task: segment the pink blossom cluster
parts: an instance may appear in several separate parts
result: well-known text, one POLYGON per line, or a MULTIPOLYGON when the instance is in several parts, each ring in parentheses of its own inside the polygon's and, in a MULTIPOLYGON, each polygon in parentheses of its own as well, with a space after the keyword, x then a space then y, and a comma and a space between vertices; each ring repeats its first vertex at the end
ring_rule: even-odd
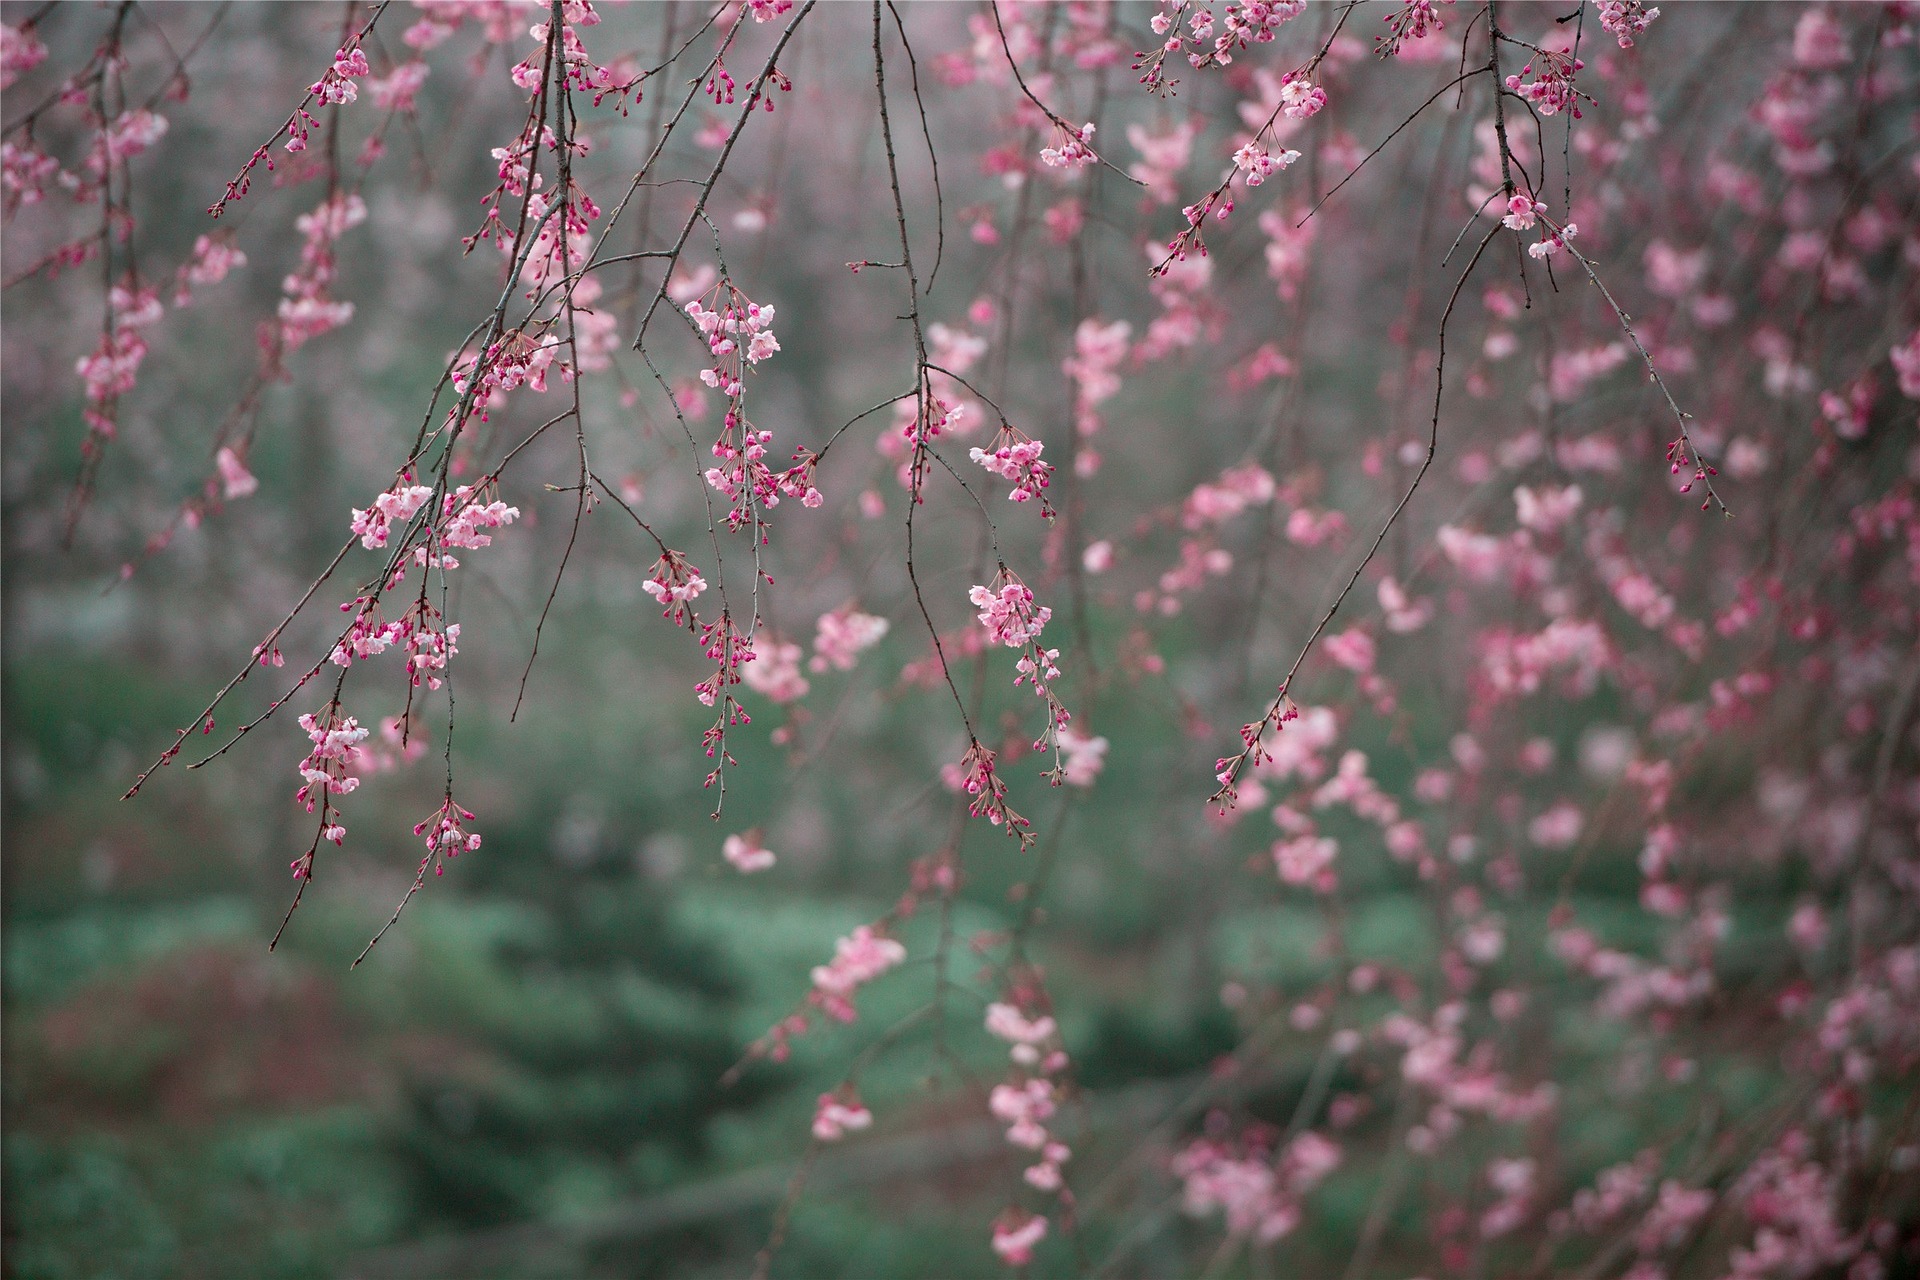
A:
POLYGON ((1056 742, 1063 759, 1060 769, 1060 780, 1066 785, 1084 788, 1091 788, 1104 768, 1105 759, 1110 747, 1108 738, 1089 735, 1069 725, 1058 727, 1056 742))
POLYGON ((32 24, 23 22, 20 26, 0 25, 0 89, 11 87, 19 78, 42 63, 48 55, 48 48, 39 38, 32 24))
POLYGON ((91 434, 110 439, 117 433, 118 399, 132 391, 150 346, 141 332, 160 319, 162 311, 156 290, 127 281, 110 289, 108 322, 93 352, 77 361, 76 370, 84 384, 86 405, 83 415, 91 430, 88 448, 92 446, 91 434))
MULTIPOLYGON (((328 803, 327 797, 351 793, 358 787, 360 779, 353 773, 359 745, 370 733, 352 716, 340 717, 338 704, 330 702, 319 715, 305 713, 299 717, 299 724, 310 740, 310 751, 297 768, 303 783, 294 798, 311 814, 317 802, 328 803)), ((327 837, 338 843, 338 836, 330 833, 327 837)))
POLYGON ((1340 1146, 1312 1131, 1303 1132, 1276 1155, 1272 1149, 1273 1134, 1253 1128, 1234 1141, 1211 1138, 1196 1139, 1174 1157, 1170 1171, 1181 1182, 1183 1210, 1193 1217, 1222 1212, 1230 1236, 1269 1244, 1290 1234, 1302 1221, 1303 1199, 1338 1166, 1342 1157, 1340 1146))
POLYGON ((178 271, 174 304, 179 307, 191 304, 193 288, 212 285, 223 281, 230 272, 247 265, 247 256, 235 244, 231 234, 216 233, 198 235, 190 258, 178 271))
POLYGON ((1034 1248, 1048 1235, 1049 1223, 1045 1216, 1014 1207, 996 1218, 991 1235, 991 1245, 995 1253, 1005 1265, 1018 1268, 1027 1266, 1032 1260, 1034 1248))
POLYGON ((29 141, 18 143, 9 139, 0 143, 0 193, 4 193, 4 208, 9 217, 18 208, 40 203, 45 197, 47 185, 63 172, 55 158, 41 151, 29 141))
POLYGON ((986 629, 990 642, 1010 648, 1020 648, 1038 640, 1045 626, 1052 616, 1051 607, 1037 606, 1031 590, 1022 582, 1003 571, 996 590, 989 586, 976 585, 970 589, 969 600, 979 610, 978 621, 986 629))
POLYGON ((1056 137, 1053 145, 1041 149, 1039 156, 1043 164, 1056 168, 1083 168, 1097 162, 1099 157, 1091 148, 1091 139, 1096 126, 1089 122, 1076 130, 1056 123, 1056 137))
MULTIPOLYGON (((1444 30, 1445 22, 1434 0, 1402 0, 1400 6, 1381 19, 1388 25, 1389 35, 1376 39, 1376 52, 1383 57, 1399 54, 1405 41, 1424 41, 1428 36, 1444 30)), ((1454 0, 1439 0, 1440 3, 1452 4, 1454 0)))
POLYGON ((1077 469, 1082 476, 1091 476, 1098 469, 1099 455, 1087 442, 1103 426, 1098 407, 1120 390, 1121 380, 1116 370, 1127 358, 1132 327, 1126 320, 1104 323, 1088 318, 1077 326, 1074 336, 1074 354, 1063 361, 1062 370, 1074 386, 1074 428, 1082 440, 1077 469))
POLYGON ((393 523, 397 521, 404 525, 424 506, 433 493, 431 487, 413 483, 410 475, 403 473, 392 488, 376 497, 367 509, 352 509, 351 531, 360 537, 363 547, 371 550, 386 547, 393 523))
POLYGON ((1286 169, 1301 157, 1302 153, 1294 149, 1283 149, 1277 152, 1271 151, 1257 141, 1247 141, 1232 156, 1235 168, 1244 174, 1246 185, 1253 188, 1261 185, 1274 173, 1286 169))
MULTIPOLYGON (((316 97, 322 105, 346 105, 358 99, 355 78, 369 76, 371 69, 363 50, 356 46, 338 51, 332 64, 319 81, 309 86, 308 92, 316 97)), ((289 151, 298 149, 289 145, 289 151)))
POLYGON ((1642 34, 1660 14, 1658 7, 1649 7, 1641 0, 1600 0, 1598 7, 1602 28, 1616 37, 1620 49, 1631 48, 1634 44, 1633 37, 1642 34))
POLYGON ((1053 511, 1046 495, 1054 469, 1053 465, 1042 460, 1043 444, 1027 437, 1011 426, 1003 425, 991 444, 991 449, 973 448, 969 455, 972 461, 1013 484, 1008 499, 1017 502, 1039 499, 1043 516, 1052 519, 1053 511))
POLYGON ((121 165, 151 149, 167 134, 169 126, 167 118, 146 108, 135 108, 117 116, 102 127, 96 137, 86 161, 89 172, 97 179, 103 178, 112 166, 121 165))
POLYGON ((890 625, 887 619, 861 612, 851 606, 846 606, 821 615, 817 620, 813 656, 809 664, 811 671, 822 672, 831 669, 847 671, 854 667, 859 653, 877 644, 888 632, 890 625))
POLYGON ((330 290, 336 275, 335 244, 346 231, 367 220, 367 208, 358 193, 338 193, 295 221, 303 240, 300 265, 282 281, 283 296, 277 308, 278 325, 272 332, 275 359, 292 352, 312 339, 348 323, 354 314, 354 303, 334 300, 330 290))
POLYGON ((692 626, 698 619, 691 605, 707 588, 708 584, 683 553, 664 548, 662 554, 651 568, 648 580, 642 584, 642 589, 662 606, 662 616, 677 626, 692 626))
POLYGON ((751 302, 724 280, 715 288, 715 294, 725 293, 718 309, 709 309, 697 298, 686 303, 684 310, 714 356, 714 364, 701 372, 701 381, 731 397, 740 393, 745 365, 757 364, 781 349, 771 329, 776 309, 751 302))
POLYGON ((809 1000, 831 1018, 848 1024, 857 1018, 853 997, 859 989, 905 961, 906 949, 901 943, 876 931, 872 925, 860 925, 836 943, 834 956, 827 964, 814 967, 811 973, 813 990, 809 1000))
POLYGON ((1540 64, 1539 74, 1531 81, 1526 77, 1534 75, 1534 63, 1529 61, 1518 74, 1509 75, 1505 82, 1506 88, 1531 104, 1541 116, 1550 117, 1568 110, 1575 119, 1582 118, 1579 104, 1580 94, 1574 86, 1575 75, 1586 66, 1585 62, 1567 53, 1542 50, 1536 55, 1540 64))
POLYGON ((773 637, 755 642, 755 661, 742 669, 743 680, 747 687, 779 704, 795 702, 806 695, 811 685, 801 671, 802 648, 799 644, 773 637))

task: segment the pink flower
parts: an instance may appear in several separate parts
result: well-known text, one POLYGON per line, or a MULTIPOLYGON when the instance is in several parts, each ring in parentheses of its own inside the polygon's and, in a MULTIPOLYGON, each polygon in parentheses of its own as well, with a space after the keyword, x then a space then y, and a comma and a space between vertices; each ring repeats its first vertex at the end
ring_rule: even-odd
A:
POLYGON ((221 478, 224 498, 229 501, 251 495, 259 488, 257 478, 248 471, 239 457, 231 447, 223 446, 216 452, 216 464, 221 478))
POLYGON ((1554 533, 1572 519, 1582 503, 1582 491, 1578 485, 1553 487, 1543 487, 1537 491, 1525 486, 1516 487, 1513 494, 1516 506, 1518 522, 1524 527, 1542 533, 1554 533))
POLYGON ((1509 198, 1507 212, 1503 219, 1503 224, 1509 229, 1520 231, 1530 230, 1534 227, 1538 214, 1546 207, 1545 202, 1536 200, 1521 192, 1516 192, 1509 198))
POLYGON ((184 306, 191 302, 191 287, 220 283, 232 270, 247 266, 247 256, 234 245, 229 235, 200 235, 196 240, 192 256, 178 271, 178 285, 174 300, 176 306, 184 306))
POLYGON ((1008 496, 1011 501, 1024 502, 1036 498, 1040 500, 1043 515, 1051 519, 1052 511, 1045 492, 1050 485, 1054 467, 1040 458, 1044 445, 1027 437, 1010 426, 1003 426, 992 442, 994 447, 991 451, 976 447, 970 450, 970 459, 985 469, 1011 482, 1013 487, 1008 496))
POLYGON ((1795 26, 1793 40, 1793 59, 1802 67, 1819 70, 1830 70, 1845 66, 1851 61, 1851 54, 1843 28, 1824 8, 1812 7, 1804 12, 1795 26))
POLYGON ((1105 737, 1091 737, 1083 734, 1069 725, 1059 728, 1057 736, 1058 746, 1065 757, 1062 779, 1067 785, 1085 788, 1092 786, 1103 768, 1109 744, 1105 737))
POLYGON ((776 639, 761 642, 756 647, 757 660, 743 668, 743 681, 749 688, 780 704, 793 702, 806 695, 811 685, 800 671, 801 645, 776 639))
POLYGON ((1797 907, 1790 918, 1787 927, 1787 934, 1797 948, 1810 953, 1823 950, 1830 930, 1825 916, 1818 904, 1806 902, 1797 907))
POLYGON ((723 857, 741 873, 750 874, 770 869, 775 863, 775 854, 760 843, 758 830, 744 834, 729 834, 723 842, 723 857))
POLYGON ((368 87, 376 106, 381 110, 396 111, 410 111, 414 109, 414 99, 429 74, 429 66, 425 61, 415 60, 400 65, 385 77, 368 80, 368 87))
POLYGON ((1534 819, 1528 829, 1529 838, 1537 845, 1545 848, 1562 849, 1570 847, 1578 838, 1584 825, 1582 811, 1569 801, 1560 801, 1534 819))
POLYGON ((837 1141, 847 1132, 856 1132, 870 1127, 873 1118, 871 1113, 850 1090, 842 1094, 826 1093, 819 1095, 811 1132, 816 1139, 822 1141, 837 1141))
POLYGON ((1325 638, 1323 644, 1328 657, 1338 665, 1350 671, 1363 675, 1373 670, 1376 654, 1375 643, 1370 635, 1358 627, 1325 638))
POLYGON ((1058 1029, 1054 1018, 1044 1015, 1030 1019, 1024 1016, 1016 1006, 1003 1002, 994 1002, 987 1007, 985 1018, 985 1029, 996 1037, 1018 1046, 1035 1046, 1051 1038, 1058 1029))
POLYGON ((1048 1222, 1045 1217, 1012 1210, 995 1223, 992 1238, 992 1247, 1005 1265, 1016 1267, 1025 1266, 1031 1261, 1034 1247, 1047 1235, 1048 1222))

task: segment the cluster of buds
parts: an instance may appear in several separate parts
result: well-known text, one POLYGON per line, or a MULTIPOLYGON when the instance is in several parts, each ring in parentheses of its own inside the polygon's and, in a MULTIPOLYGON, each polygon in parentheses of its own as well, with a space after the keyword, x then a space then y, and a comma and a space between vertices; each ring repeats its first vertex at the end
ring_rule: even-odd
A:
POLYGON ((457 642, 461 628, 459 622, 443 625, 441 612, 430 605, 423 594, 398 625, 402 627, 404 643, 408 654, 406 668, 410 684, 416 688, 424 681, 430 690, 441 688, 449 659, 457 654, 457 642))
POLYGON ((1035 837, 1030 829, 1030 821, 1010 807, 1007 800, 1007 786, 994 769, 995 753, 975 740, 969 746, 958 766, 959 787, 969 795, 969 816, 987 818, 991 825, 1005 826, 1007 833, 1019 839, 1023 849, 1031 845, 1035 837))
POLYGON ((651 568, 648 581, 641 588, 662 606, 662 616, 677 626, 694 626, 697 617, 691 603, 707 589, 707 584, 698 571, 681 552, 667 548, 651 568))
POLYGON ((776 309, 751 302, 724 278, 714 289, 712 297, 719 304, 717 309, 708 308, 697 298, 685 304, 686 314, 707 343, 715 363, 700 374, 702 382, 732 398, 740 395, 745 365, 757 364, 782 349, 770 328, 776 309))
POLYGON ((1619 48, 1631 48, 1634 43, 1633 36, 1640 34, 1660 15, 1658 7, 1647 7, 1642 0, 1600 0, 1598 7, 1602 28, 1617 37, 1619 48))
POLYGON ((1283 684, 1275 701, 1261 720, 1244 724, 1239 729, 1244 749, 1235 755, 1218 758, 1215 763, 1215 774, 1218 787, 1210 800, 1221 815, 1231 811, 1237 802, 1239 785, 1243 773, 1248 769, 1258 769, 1274 757, 1263 741, 1269 725, 1277 732, 1284 730, 1286 724, 1299 717, 1299 709, 1287 695, 1283 684))
POLYGON ((929 468, 928 448, 944 431, 964 431, 961 425, 967 409, 966 403, 950 403, 928 389, 923 395, 900 402, 904 419, 900 432, 911 452, 911 458, 902 466, 902 479, 917 504, 923 500, 922 493, 929 468))
POLYGON ((1538 53, 1542 69, 1536 79, 1529 81, 1525 78, 1534 73, 1534 65, 1531 61, 1517 74, 1508 76, 1505 81, 1506 88, 1534 106, 1541 116, 1552 116, 1569 109, 1574 119, 1582 118, 1579 103, 1580 94, 1574 86, 1574 75, 1585 67, 1585 62, 1568 54, 1542 50, 1538 53))
POLYGON ((1091 165, 1098 161, 1098 155, 1091 149, 1090 142, 1096 126, 1090 121, 1077 131, 1057 122, 1055 144, 1042 149, 1039 154, 1042 162, 1050 167, 1065 168, 1079 168, 1091 165))
MULTIPOLYGON (((1389 36, 1376 38, 1376 53, 1383 58, 1397 54, 1404 40, 1421 40, 1444 29, 1444 21, 1433 0, 1404 0, 1400 8, 1382 18, 1388 27, 1389 36)), ((1450 5, 1454 0, 1440 0, 1450 5)))
MULTIPOLYGON (((351 666, 354 661, 372 658, 384 652, 404 635, 403 622, 384 621, 378 596, 361 596, 340 605, 341 612, 355 612, 354 618, 330 655, 330 662, 343 668, 351 666)), ((268 658, 262 652, 261 660, 264 664, 268 658)))
POLYGON ((703 477, 711 487, 725 496, 731 505, 726 519, 730 529, 737 530, 751 520, 759 524, 756 508, 777 505, 779 498, 778 480, 764 461, 773 432, 758 429, 744 419, 737 408, 731 406, 726 413, 723 433, 711 448, 720 465, 706 469, 703 477))
MULTIPOLYGON (((572 88, 591 95, 596 107, 612 95, 624 110, 629 105, 628 94, 636 103, 640 96, 638 91, 643 77, 623 74, 618 70, 596 63, 588 53, 574 27, 597 25, 601 20, 588 3, 569 5, 560 33, 559 61, 562 74, 572 88)), ((514 82, 529 93, 539 90, 540 54, 533 54, 512 70, 514 82)), ((542 21, 529 28, 529 35, 544 48, 549 41, 550 24, 542 21)))
POLYGON ((1050 520, 1055 515, 1046 495, 1054 469, 1053 465, 1042 460, 1043 444, 1028 437, 1011 426, 1004 423, 988 449, 976 447, 969 452, 971 460, 1014 485, 1008 499, 1018 502, 1040 499, 1042 516, 1050 520))
POLYGON ((818 508, 825 499, 813 481, 819 455, 802 447, 793 454, 795 465, 784 472, 773 472, 764 461, 773 434, 743 422, 735 409, 729 408, 723 433, 711 450, 722 465, 710 468, 703 475, 710 486, 727 497, 731 505, 727 518, 729 528, 736 530, 753 520, 764 540, 766 523, 754 509, 777 507, 783 495, 796 498, 807 508, 818 508))
MULTIPOLYGON (((334 61, 319 81, 309 86, 309 93, 317 97, 321 105, 344 105, 356 101, 358 92, 355 78, 370 75, 370 67, 363 50, 356 46, 337 51, 334 61)), ((289 143, 287 150, 294 151, 302 149, 289 143)), ((313 123, 309 115, 306 122, 313 123)), ((304 146, 304 131, 301 135, 304 146)))
POLYGON ((478 849, 483 841, 481 835, 466 830, 464 824, 474 820, 474 814, 459 806, 449 794, 438 811, 416 825, 413 830, 416 836, 423 836, 428 853, 421 863, 421 874, 431 863, 437 876, 444 874, 444 860, 478 849))
MULTIPOLYGON (((1693 475, 1682 483, 1679 490, 1682 494, 1690 493, 1695 483, 1706 483, 1710 477, 1717 476, 1718 471, 1693 454, 1686 436, 1673 439, 1669 444, 1666 453, 1671 475, 1679 475, 1685 468, 1692 468, 1693 475)), ((1702 511, 1709 509, 1711 499, 1702 503, 1702 511)))
MULTIPOLYGON (((740 631, 725 609, 716 621, 700 624, 700 642, 708 659, 715 663, 715 673, 695 685, 696 696, 703 705, 719 708, 716 720, 703 732, 702 745, 707 757, 716 761, 715 767, 706 775, 703 785, 708 789, 721 782, 723 769, 738 762, 726 748, 726 733, 731 726, 751 724, 751 717, 730 691, 743 681, 742 669, 756 658, 751 636, 740 631)), ((720 793, 724 804, 724 784, 720 793)), ((717 806, 713 817, 720 816, 717 806)))
POLYGON ((502 404, 504 394, 524 385, 534 392, 546 391, 546 374, 555 357, 560 340, 551 333, 537 339, 516 328, 490 344, 482 354, 466 358, 457 364, 451 377, 455 394, 465 398, 478 375, 478 387, 474 400, 482 409, 481 420, 486 421, 485 409, 502 404))
MULTIPOLYGON (((718 620, 700 625, 700 641, 707 657, 716 664, 715 674, 695 685, 696 694, 703 705, 714 706, 726 690, 742 682, 741 669, 755 658, 752 638, 739 630, 729 613, 723 610, 718 620)), ((741 722, 747 722, 742 713, 741 722)))

